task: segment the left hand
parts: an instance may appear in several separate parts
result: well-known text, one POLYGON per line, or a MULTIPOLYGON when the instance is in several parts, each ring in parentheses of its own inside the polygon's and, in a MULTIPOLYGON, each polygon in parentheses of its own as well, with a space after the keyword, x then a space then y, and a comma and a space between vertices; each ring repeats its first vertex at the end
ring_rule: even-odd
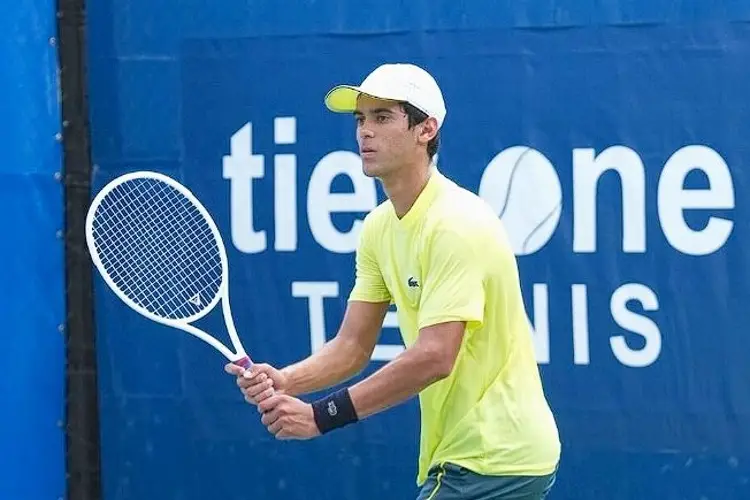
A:
POLYGON ((258 409, 263 415, 261 420, 268 430, 272 434, 278 439, 308 439, 321 435, 315 422, 312 405, 291 396, 278 394, 261 401, 258 405, 258 409))

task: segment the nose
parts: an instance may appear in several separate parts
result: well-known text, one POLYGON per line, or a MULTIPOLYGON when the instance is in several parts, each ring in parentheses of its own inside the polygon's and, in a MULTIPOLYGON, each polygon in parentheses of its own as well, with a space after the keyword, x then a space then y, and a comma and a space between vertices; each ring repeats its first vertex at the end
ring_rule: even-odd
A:
POLYGON ((368 127, 364 125, 360 125, 358 128, 357 133, 360 139, 373 137, 373 133, 368 127))

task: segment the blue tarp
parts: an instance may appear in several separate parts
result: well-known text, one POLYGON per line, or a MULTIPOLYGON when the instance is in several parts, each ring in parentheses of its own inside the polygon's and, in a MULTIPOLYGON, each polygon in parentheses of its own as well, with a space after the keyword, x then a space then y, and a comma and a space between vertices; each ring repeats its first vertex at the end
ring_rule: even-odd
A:
POLYGON ((0 122, 0 225, 3 229, 0 251, 0 316, 3 320, 3 346, 0 350, 0 401, 0 500, 28 500, 62 497, 65 493, 64 408, 65 355, 64 346, 65 302, 64 263, 64 209, 62 181, 61 144, 56 136, 60 131, 60 112, 58 100, 56 25, 55 7, 52 2, 21 2, 10 4, 0 19, 0 59, 3 70, 0 85, 3 118, 0 122))

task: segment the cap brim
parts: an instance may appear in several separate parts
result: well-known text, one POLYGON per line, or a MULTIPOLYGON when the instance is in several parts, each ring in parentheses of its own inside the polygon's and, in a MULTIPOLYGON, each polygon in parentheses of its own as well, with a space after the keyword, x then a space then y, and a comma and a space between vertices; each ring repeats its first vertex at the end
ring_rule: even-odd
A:
POLYGON ((325 98, 325 103, 328 109, 335 112, 342 113, 353 113, 357 108, 357 100, 360 95, 364 95, 385 101, 399 102, 399 99, 394 98, 381 95, 377 95, 362 91, 360 87, 348 85, 338 85, 329 91, 325 98))
POLYGON ((329 91, 325 98, 325 103, 328 109, 334 112, 343 113, 350 113, 356 110, 358 96, 361 94, 361 90, 357 86, 339 85, 329 91))

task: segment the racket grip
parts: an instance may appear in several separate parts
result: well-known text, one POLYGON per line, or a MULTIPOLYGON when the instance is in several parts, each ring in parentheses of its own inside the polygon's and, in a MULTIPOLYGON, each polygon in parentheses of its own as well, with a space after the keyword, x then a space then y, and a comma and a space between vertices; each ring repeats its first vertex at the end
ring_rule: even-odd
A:
POLYGON ((234 364, 239 366, 245 369, 249 369, 252 364, 252 362, 248 356, 239 359, 233 362, 234 364))

